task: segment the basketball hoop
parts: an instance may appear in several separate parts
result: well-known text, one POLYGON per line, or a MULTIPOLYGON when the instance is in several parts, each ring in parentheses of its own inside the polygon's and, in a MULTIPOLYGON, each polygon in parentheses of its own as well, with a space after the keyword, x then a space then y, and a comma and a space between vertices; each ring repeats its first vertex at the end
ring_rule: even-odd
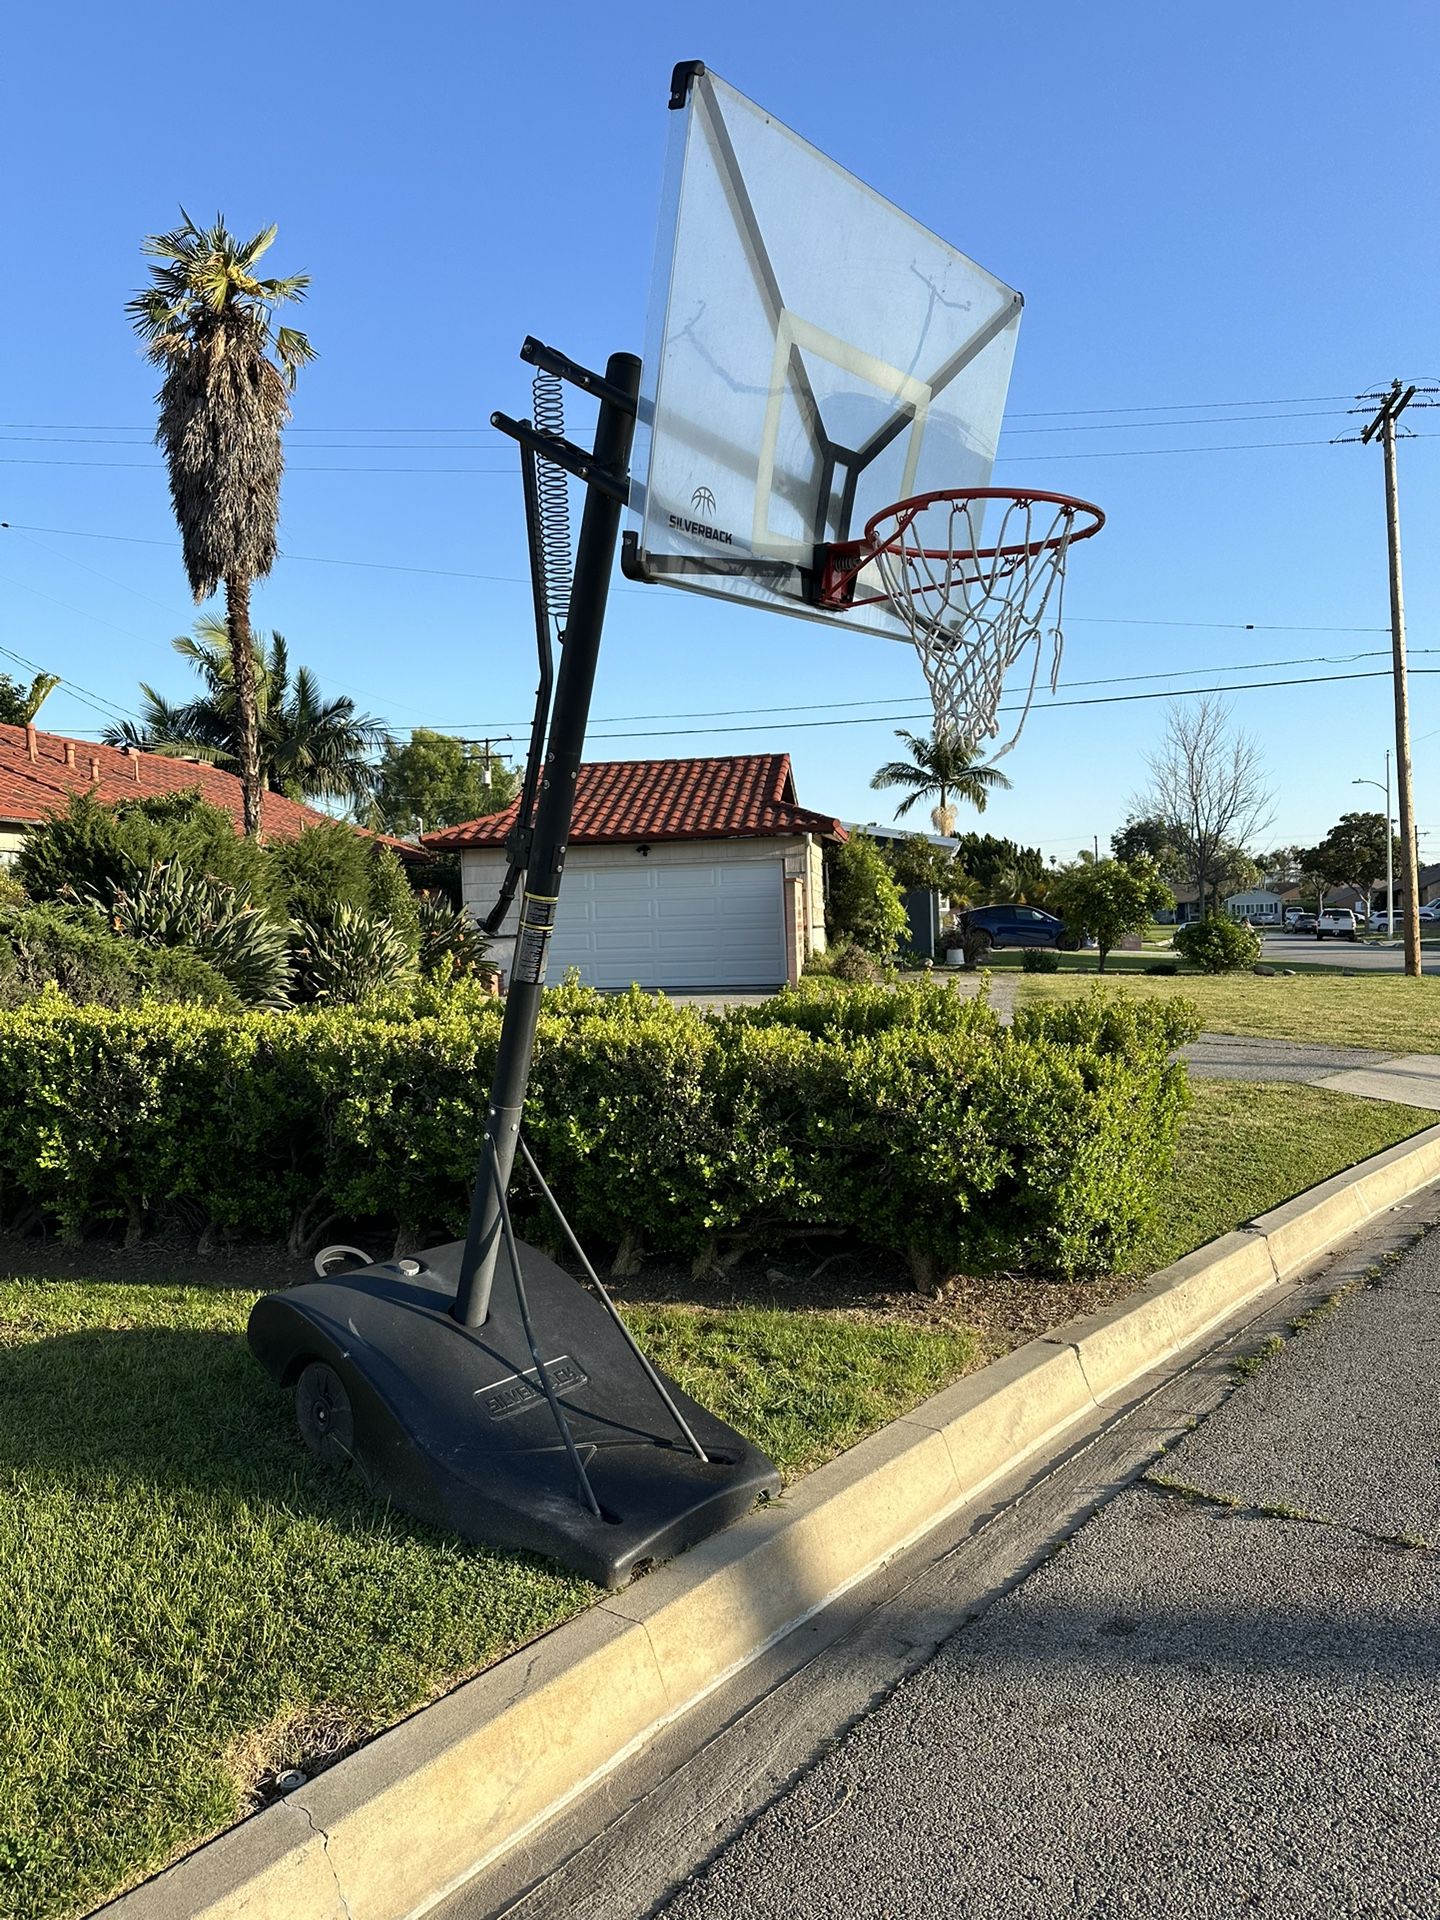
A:
POLYGON ((992 488, 928 492, 895 504, 871 517, 863 539, 828 547, 819 590, 820 605, 838 610, 887 601, 905 623, 927 678, 938 728, 969 748, 1000 736, 999 705, 1007 677, 1029 648, 1032 655, 1029 681, 1016 729, 992 757, 1002 756, 1018 739, 1038 685, 1045 640, 1050 640, 1049 685, 1056 689, 1063 644, 1061 613, 1069 546, 1100 531, 1105 514, 1090 503, 1060 494, 992 488), (985 545, 984 520, 994 502, 1000 522, 985 545))

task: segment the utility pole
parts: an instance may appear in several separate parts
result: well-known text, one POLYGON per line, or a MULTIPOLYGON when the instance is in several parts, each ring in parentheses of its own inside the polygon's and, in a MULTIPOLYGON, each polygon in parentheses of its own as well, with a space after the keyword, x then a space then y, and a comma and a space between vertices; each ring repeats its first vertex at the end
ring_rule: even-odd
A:
POLYGON ((1418 869, 1412 788, 1412 775, 1396 457, 1396 422, 1417 393, 1414 385, 1405 386, 1397 379, 1381 400, 1376 414, 1359 436, 1365 445, 1378 435, 1383 445, 1386 498, 1396 743, 1395 749, 1402 862, 1404 969, 1409 977, 1421 976, 1418 869))
POLYGON ((482 784, 488 789, 492 784, 492 747, 497 747, 512 740, 513 736, 508 734, 503 736, 486 736, 482 739, 462 738, 461 744, 468 747, 480 747, 483 753, 482 768, 482 784))

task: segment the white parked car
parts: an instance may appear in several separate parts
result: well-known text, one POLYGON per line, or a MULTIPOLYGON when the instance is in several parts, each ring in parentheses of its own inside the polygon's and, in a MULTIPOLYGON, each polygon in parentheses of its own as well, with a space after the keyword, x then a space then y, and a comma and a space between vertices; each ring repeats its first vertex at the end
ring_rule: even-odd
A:
POLYGON ((1351 908, 1325 907, 1317 917, 1315 932, 1316 940, 1322 940, 1327 936, 1347 939, 1353 942, 1357 939, 1357 916, 1351 908))
POLYGON ((1418 910, 1418 918, 1423 923, 1432 923, 1440 920, 1440 901, 1421 906, 1418 910))

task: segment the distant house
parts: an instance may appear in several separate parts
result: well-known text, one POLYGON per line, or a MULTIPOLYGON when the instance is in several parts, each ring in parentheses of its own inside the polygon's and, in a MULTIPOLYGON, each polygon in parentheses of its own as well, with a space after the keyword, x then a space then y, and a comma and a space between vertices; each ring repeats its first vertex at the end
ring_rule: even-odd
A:
MULTIPOLYGON (((808 955, 825 947, 823 843, 847 838, 840 821, 798 805, 788 754, 768 753, 696 759, 588 763, 579 767, 566 868, 549 951, 548 978, 556 982, 573 966, 587 984, 614 990, 630 985, 681 990, 773 989, 797 979, 808 955)), ((507 862, 505 843, 519 812, 515 804, 504 811, 423 836, 428 850, 459 853, 464 903, 480 919, 494 906, 507 862)), ((519 899, 510 908, 495 941, 495 959, 508 975, 519 914, 519 899)))
MULTIPOLYGON (((243 796, 239 778, 211 764, 126 748, 116 748, 45 732, 33 726, 0 725, 0 867, 13 864, 30 830, 51 815, 63 812, 74 794, 93 793, 105 804, 194 790, 229 814, 238 833, 243 830, 243 796)), ((269 838, 293 838, 308 826, 334 823, 331 814, 269 791, 262 798, 262 830, 269 838)), ((406 859, 424 859, 422 848, 377 835, 406 859)))
POLYGON ((1224 902, 1225 911, 1232 920, 1248 921, 1254 926, 1281 927, 1284 907, 1282 893, 1264 888, 1255 888, 1228 896, 1224 902))
POLYGON ((1198 890, 1194 887, 1181 885, 1172 888, 1176 905, 1156 911, 1155 919, 1158 924, 1181 926, 1201 919, 1198 890))

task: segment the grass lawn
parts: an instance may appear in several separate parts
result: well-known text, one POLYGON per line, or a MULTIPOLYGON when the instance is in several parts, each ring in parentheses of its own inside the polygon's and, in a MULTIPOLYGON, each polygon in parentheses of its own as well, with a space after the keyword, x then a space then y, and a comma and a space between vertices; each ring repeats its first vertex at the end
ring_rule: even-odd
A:
MULTIPOLYGON (((462 1547, 377 1508, 358 1485, 319 1470, 295 1436, 289 1400, 251 1360, 242 1335, 254 1293, 179 1285, 0 1279, 0 1809, 0 1913, 35 1920, 83 1911, 246 1813, 276 1771, 346 1747, 594 1600, 596 1589, 544 1562, 462 1547)), ((647 1307, 634 1317, 655 1358, 794 1473, 839 1450, 964 1371, 974 1346, 967 1333, 760 1311, 709 1312, 647 1307)))
POLYGON ((1194 1104, 1185 1120, 1178 1151, 1159 1209, 1159 1224, 1146 1245, 1138 1269, 1150 1273, 1324 1179, 1432 1124, 1436 1116, 1410 1107, 1366 1100, 1303 1085, 1194 1081, 1194 1104))
MULTIPOLYGON (((1283 976, 1230 975, 1126 976, 1124 990, 1145 997, 1183 996, 1196 1003, 1206 1030, 1242 1036, 1272 1037, 1398 1052, 1440 1053, 1440 979, 1427 976, 1415 981, 1401 974, 1373 973, 1344 977, 1318 972, 1283 976)), ((1020 1004, 1081 994, 1097 985, 1095 974, 1065 973, 1023 976, 1019 984, 1020 1004)))
MULTIPOLYGON (((355 1482, 320 1471, 295 1437, 289 1401, 251 1359, 242 1337, 253 1290, 81 1277, 0 1280, 0 1762, 0 1914, 52 1920, 82 1912, 235 1820, 263 1798, 274 1773, 339 1752, 594 1600, 596 1589, 538 1560, 466 1548, 377 1508, 355 1482)), ((969 1325, 862 1314, 652 1302, 628 1306, 629 1321, 659 1364, 767 1451, 790 1476, 825 1460, 985 1357, 969 1325)), ((1147 1271, 1430 1121, 1426 1114, 1303 1088, 1200 1083, 1152 1240, 1137 1271, 1147 1271)))

